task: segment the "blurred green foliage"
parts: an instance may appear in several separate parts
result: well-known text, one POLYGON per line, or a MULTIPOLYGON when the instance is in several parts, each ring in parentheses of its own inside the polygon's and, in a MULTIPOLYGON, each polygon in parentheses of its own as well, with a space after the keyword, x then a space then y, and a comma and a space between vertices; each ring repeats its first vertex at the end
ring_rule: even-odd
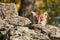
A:
POLYGON ((46 1, 46 6, 48 11, 49 11, 48 24, 57 25, 55 26, 60 26, 60 0, 50 0, 46 1))

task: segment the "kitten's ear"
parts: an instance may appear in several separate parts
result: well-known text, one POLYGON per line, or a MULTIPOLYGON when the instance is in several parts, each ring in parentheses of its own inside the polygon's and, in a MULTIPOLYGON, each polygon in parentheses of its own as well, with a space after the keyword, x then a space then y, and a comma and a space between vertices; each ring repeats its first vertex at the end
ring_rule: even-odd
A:
POLYGON ((46 12, 48 11, 44 12, 44 14, 47 18, 48 15, 48 12, 46 12))
POLYGON ((33 15, 34 17, 36 14, 36 13, 32 11, 31 12, 33 15))

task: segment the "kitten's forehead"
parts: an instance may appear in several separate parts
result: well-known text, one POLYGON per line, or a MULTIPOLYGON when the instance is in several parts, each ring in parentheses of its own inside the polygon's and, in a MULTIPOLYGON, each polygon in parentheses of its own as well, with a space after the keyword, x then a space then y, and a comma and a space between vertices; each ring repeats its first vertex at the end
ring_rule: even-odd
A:
POLYGON ((38 12, 34 12, 38 15, 42 15, 43 13, 38 12))

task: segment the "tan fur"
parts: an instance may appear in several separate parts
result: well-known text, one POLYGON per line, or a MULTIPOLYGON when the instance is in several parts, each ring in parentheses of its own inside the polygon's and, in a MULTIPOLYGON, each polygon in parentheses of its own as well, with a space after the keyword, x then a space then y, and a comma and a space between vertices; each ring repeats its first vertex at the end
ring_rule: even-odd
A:
POLYGON ((40 24, 45 25, 47 22, 47 18, 44 13, 34 12, 33 15, 34 16, 37 18, 38 22, 38 24, 40 24), (35 13, 35 14, 34 15, 34 13, 35 13))

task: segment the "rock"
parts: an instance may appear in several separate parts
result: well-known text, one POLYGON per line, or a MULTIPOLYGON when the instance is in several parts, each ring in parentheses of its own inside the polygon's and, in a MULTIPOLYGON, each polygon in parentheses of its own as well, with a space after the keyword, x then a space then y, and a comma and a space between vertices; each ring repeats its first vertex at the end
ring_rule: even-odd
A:
POLYGON ((37 28, 41 29, 41 33, 42 31, 43 33, 48 35, 48 34, 52 35, 56 35, 57 31, 58 31, 58 27, 50 25, 43 26, 39 24, 33 24, 32 26, 36 28, 37 28))
POLYGON ((10 33, 11 36, 8 38, 11 40, 49 40, 49 37, 48 36, 43 34, 39 32, 37 32, 34 30, 32 30, 27 27, 22 27, 18 26, 16 27, 11 29, 9 33, 10 33))
POLYGON ((28 33, 29 31, 28 27, 16 27, 16 28, 11 30, 11 35, 13 36, 10 36, 10 40, 29 40, 30 36, 29 38, 30 34, 28 33))
POLYGON ((30 24, 32 22, 27 18, 19 16, 12 18, 5 21, 9 21, 7 22, 13 25, 18 25, 22 26, 30 24))
POLYGON ((40 24, 34 24, 32 25, 31 26, 42 29, 46 27, 40 24))
POLYGON ((53 34, 53 36, 56 32, 58 28, 58 27, 50 25, 46 25, 42 30, 47 34, 53 34), (53 32, 53 30, 54 30, 54 31, 53 32))
POLYGON ((5 25, 6 23, 7 22, 1 19, 0 20, 0 29, 2 29, 5 25))
MULTIPOLYGON (((60 28, 58 28, 55 33, 55 35, 51 34, 51 37, 60 38, 60 28)), ((54 33, 54 32, 53 31, 53 33, 54 33)))
POLYGON ((3 14, 2 10, 3 6, 3 3, 0 3, 0 18, 3 18, 3 14))
POLYGON ((7 24, 1 28, 0 31, 3 35, 6 35, 8 30, 9 30, 15 26, 8 24, 7 24))
POLYGON ((15 26, 9 24, 4 20, 0 19, 0 31, 3 35, 7 33, 7 31, 11 28, 15 26))
POLYGON ((18 16, 18 12, 16 7, 14 3, 0 3, 0 16, 4 19, 6 19, 18 16))

